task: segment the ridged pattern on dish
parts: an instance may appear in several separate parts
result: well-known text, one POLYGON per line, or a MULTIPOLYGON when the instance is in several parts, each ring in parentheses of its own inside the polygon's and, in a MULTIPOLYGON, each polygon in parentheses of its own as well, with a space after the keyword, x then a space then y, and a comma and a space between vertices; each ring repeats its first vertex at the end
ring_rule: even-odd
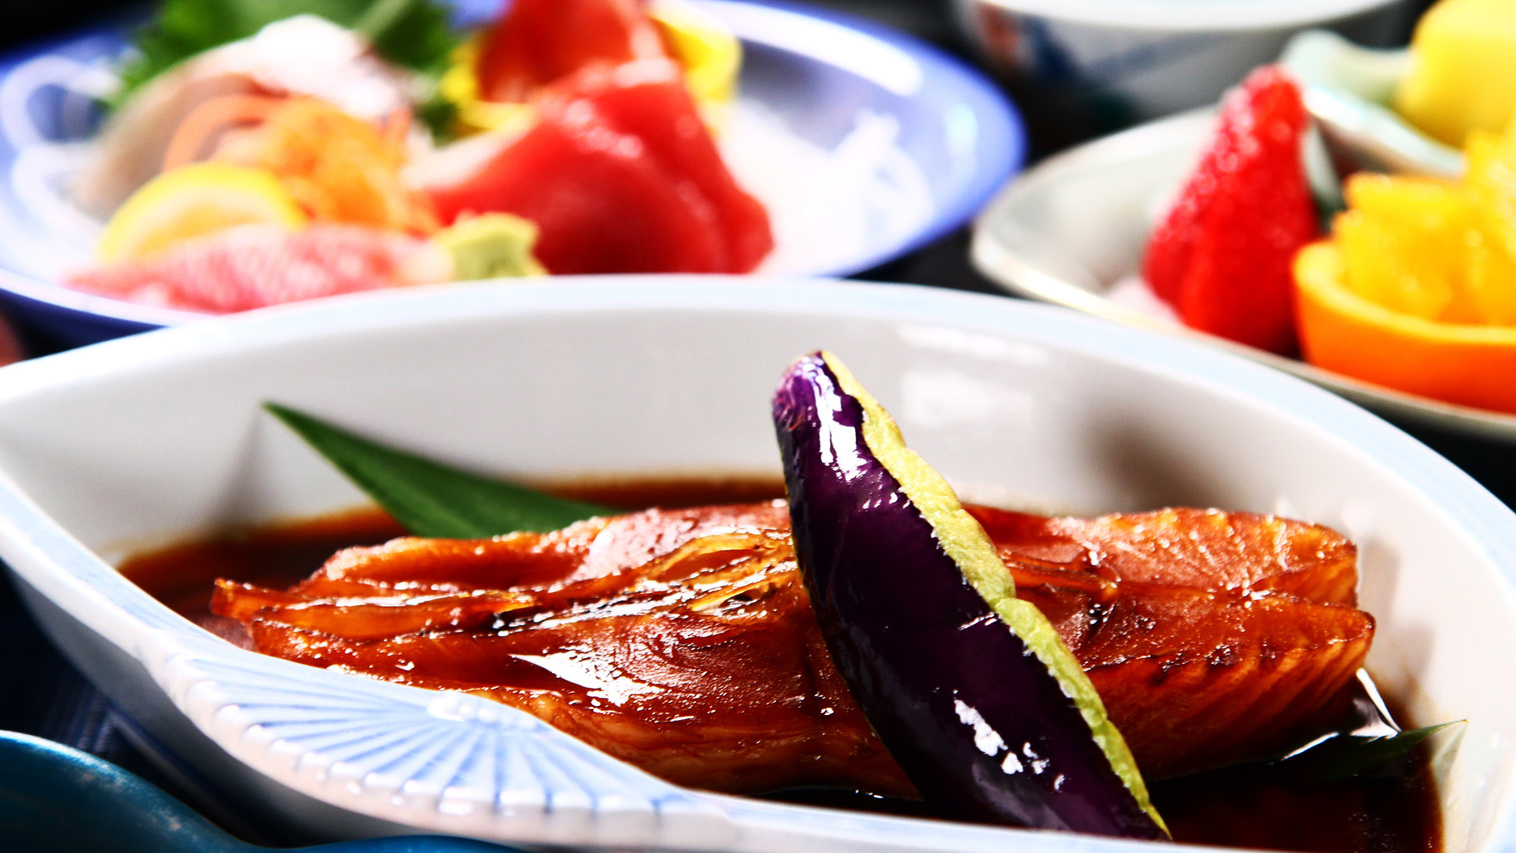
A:
POLYGON ((723 835, 724 813, 713 804, 592 749, 523 712, 470 694, 434 692, 354 678, 332 678, 330 673, 225 648, 158 633, 146 646, 146 663, 170 698, 191 720, 238 759, 308 795, 376 817, 456 832, 461 827, 494 838, 574 844, 651 842, 670 813, 679 813, 680 832, 723 835))

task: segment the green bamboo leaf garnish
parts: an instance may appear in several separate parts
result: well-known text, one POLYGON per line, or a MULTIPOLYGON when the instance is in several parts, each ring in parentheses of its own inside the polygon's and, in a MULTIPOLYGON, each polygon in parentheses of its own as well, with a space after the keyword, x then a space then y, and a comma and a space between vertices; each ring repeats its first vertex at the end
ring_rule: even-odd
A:
POLYGON ((1341 734, 1323 739, 1276 762, 1275 766, 1310 780, 1325 782, 1341 780, 1378 771, 1407 754, 1417 745, 1434 733, 1462 721, 1451 722, 1403 731, 1390 735, 1371 736, 1348 734, 1341 734))
POLYGON ((616 510, 556 497, 529 488, 465 472, 416 455, 374 442, 298 411, 273 403, 264 403, 264 408, 293 430, 411 532, 422 537, 472 539, 521 532, 548 532, 594 516, 611 514, 616 510))

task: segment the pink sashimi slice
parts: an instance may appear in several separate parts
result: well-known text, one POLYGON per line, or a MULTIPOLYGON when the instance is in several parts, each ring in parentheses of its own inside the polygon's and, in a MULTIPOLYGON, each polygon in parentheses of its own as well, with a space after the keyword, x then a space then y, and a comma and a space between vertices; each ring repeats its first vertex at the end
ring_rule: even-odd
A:
POLYGON ((313 224, 297 232, 266 225, 243 226, 186 242, 169 254, 147 261, 99 267, 68 275, 64 283, 77 289, 126 301, 210 313, 228 313, 313 298, 391 287, 445 281, 451 276, 451 262, 445 250, 435 243, 394 232, 337 224, 313 224))

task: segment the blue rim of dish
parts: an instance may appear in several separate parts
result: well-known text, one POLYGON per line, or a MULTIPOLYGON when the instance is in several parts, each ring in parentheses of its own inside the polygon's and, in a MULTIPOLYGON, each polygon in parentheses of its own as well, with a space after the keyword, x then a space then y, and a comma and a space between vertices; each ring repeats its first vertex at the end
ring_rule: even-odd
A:
MULTIPOLYGON (((909 57, 919 65, 924 85, 913 97, 927 96, 936 101, 957 100, 975 120, 974 164, 970 178, 919 228, 903 239, 827 269, 786 274, 844 277, 875 271, 926 246, 965 226, 1025 163, 1028 141, 1024 120, 1012 101, 988 76, 968 62, 913 35, 846 13, 783 0, 706 0, 711 6, 760 7, 845 27, 909 57)), ((163 307, 149 306, 76 291, 16 269, 0 265, 0 302, 14 307, 29 325, 73 345, 202 319, 210 315, 163 307)), ((105 55, 103 43, 124 50, 127 33, 142 20, 141 15, 115 15, 91 26, 0 55, 0 80, 26 61, 91 44, 96 57, 105 55)), ((495 0, 453 0, 453 24, 462 28, 485 20, 499 6, 495 0)), ((12 163, 17 149, 0 138, 0 162, 12 163)), ((785 51, 783 44, 775 40, 773 47, 785 51)))
POLYGON ((938 212, 931 225, 896 250, 878 252, 852 267, 825 272, 819 275, 852 276, 867 272, 926 246, 968 223, 1024 164, 1027 156, 1028 136, 1024 120, 1008 96, 981 71, 962 59, 919 38, 854 15, 783 0, 763 0, 752 5, 761 5, 831 22, 855 30, 910 54, 925 67, 927 78, 953 84, 956 93, 966 101, 979 122, 981 149, 1001 153, 1001 161, 977 172, 975 179, 953 205, 938 212))

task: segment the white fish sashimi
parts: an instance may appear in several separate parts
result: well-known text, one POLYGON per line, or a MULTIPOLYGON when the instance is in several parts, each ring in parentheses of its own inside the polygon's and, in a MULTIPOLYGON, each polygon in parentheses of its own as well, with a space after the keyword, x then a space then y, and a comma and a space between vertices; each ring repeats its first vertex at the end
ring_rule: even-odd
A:
POLYGON ((377 56, 362 37, 319 16, 301 15, 270 24, 251 37, 196 55, 153 80, 109 118, 99 137, 96 156, 77 178, 72 190, 78 205, 98 216, 106 216, 160 171, 170 141, 186 117, 207 100, 228 95, 305 95, 318 97, 359 118, 377 121, 411 105, 416 90, 414 77, 377 56))

